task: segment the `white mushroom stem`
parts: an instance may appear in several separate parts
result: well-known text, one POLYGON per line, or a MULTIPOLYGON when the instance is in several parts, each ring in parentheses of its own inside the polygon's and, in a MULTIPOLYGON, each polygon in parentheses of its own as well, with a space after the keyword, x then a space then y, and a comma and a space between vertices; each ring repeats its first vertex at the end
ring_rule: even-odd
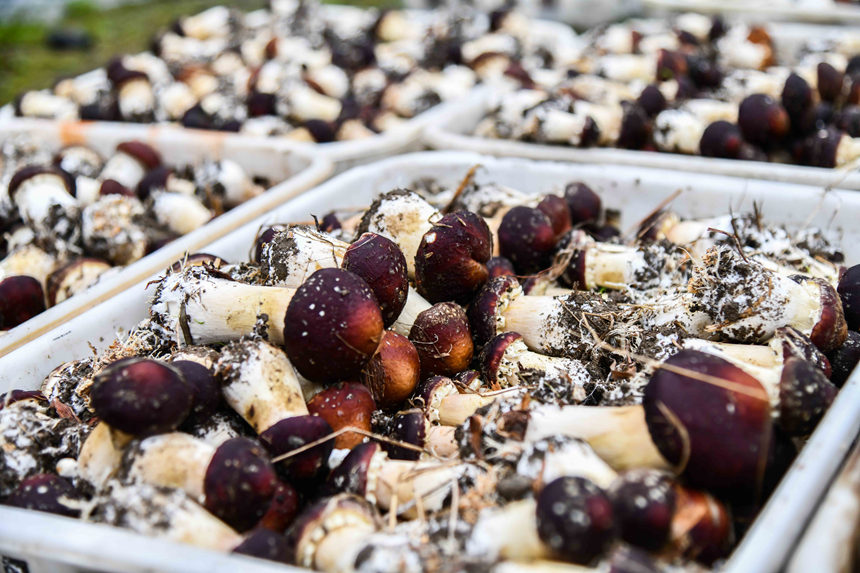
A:
POLYGON ((202 440, 181 432, 172 432, 146 438, 137 445, 127 475, 135 480, 153 485, 181 489, 197 502, 202 503, 204 499, 204 479, 208 467, 217 449, 202 440))
POLYGON ((475 413, 476 410, 494 401, 495 397, 491 396, 486 396, 475 393, 458 393, 442 398, 437 408, 432 408, 428 411, 431 420, 437 420, 441 425, 455 427, 459 426, 475 413))
POLYGON ((294 225, 278 234, 273 241, 264 245, 262 259, 268 267, 266 275, 270 284, 293 288, 297 288, 311 275, 318 270, 326 268, 339 268, 342 264, 344 256, 349 244, 302 225, 294 225))
POLYGON ((267 342, 258 340, 236 342, 223 349, 217 368, 223 380, 222 391, 227 403, 249 423, 259 434, 281 420, 296 416, 309 414, 307 408, 299 381, 285 353, 267 342))
POLYGON ((78 455, 76 473, 80 477, 97 487, 104 485, 107 481, 118 469, 121 461, 123 448, 131 441, 131 436, 110 428, 106 423, 101 422, 91 431, 84 442, 78 455))
POLYGON ((142 78, 134 78, 123 83, 118 90, 118 102, 120 113, 124 118, 132 119, 149 114, 154 110, 155 102, 155 95, 148 79, 142 78))
POLYGON ((508 331, 519 333, 528 348, 537 352, 551 354, 563 353, 567 348, 567 330, 562 319, 566 314, 564 297, 537 296, 523 296, 520 287, 508 294, 508 300, 497 317, 497 333, 508 331))
POLYGON ((110 490, 110 503, 115 503, 125 511, 118 515, 116 524, 127 527, 140 533, 223 552, 229 552, 242 542, 241 535, 193 501, 183 491, 158 489, 145 484, 125 486, 115 484, 110 490))
POLYGON ((78 215, 78 208, 75 198, 69 193, 61 176, 51 173, 42 173, 30 177, 20 184, 14 195, 14 202, 22 218, 27 224, 38 228, 47 223, 53 212, 58 206, 70 221, 76 220, 78 215))
POLYGON ((603 489, 608 489, 617 476, 617 472, 610 467, 586 442, 578 440, 571 440, 559 445, 552 445, 540 456, 536 458, 528 455, 521 456, 517 466, 517 474, 536 479, 539 483, 546 484, 557 478, 567 476, 577 476, 587 478, 603 489))
POLYGON ((304 85, 295 85, 288 93, 289 112, 291 117, 301 121, 316 119, 324 121, 335 121, 341 113, 342 106, 339 100, 319 93, 304 85))
POLYGON ((774 414, 779 413, 780 391, 780 385, 782 370, 782 360, 770 346, 738 344, 713 342, 699 339, 685 339, 683 343, 685 348, 693 349, 717 356, 737 366, 758 380, 767 392, 774 414))
POLYGON ((395 191, 382 196, 378 200, 364 216, 368 231, 381 235, 395 242, 403 253, 406 259, 409 277, 414 279, 415 267, 414 258, 423 237, 433 226, 433 222, 439 219, 442 215, 432 205, 415 193, 403 191, 395 191))
POLYGON ((318 542, 313 563, 313 568, 324 573, 348 573, 354 571, 355 562, 360 552, 366 545, 368 538, 374 533, 374 529, 366 525, 359 523, 352 526, 344 526, 325 533, 324 537, 318 542))
POLYGON ((495 375, 497 383, 504 387, 520 385, 522 379, 521 374, 525 371, 535 371, 541 373, 542 377, 551 380, 564 380, 573 386, 581 386, 592 379, 582 362, 571 358, 547 356, 539 353, 530 351, 522 339, 517 339, 509 344, 506 348, 495 375))
POLYGON ((152 198, 152 209, 157 221, 179 235, 187 234, 206 224, 212 217, 212 212, 194 196, 173 192, 155 192, 152 198))
POLYGON ((584 254, 585 260, 585 285, 579 285, 580 289, 589 290, 599 287, 604 287, 614 289, 626 289, 637 281, 637 273, 648 265, 642 250, 635 247, 602 243, 593 243, 587 247, 584 254))
POLYGON ((103 180, 112 179, 131 189, 135 189, 146 174, 146 167, 136 158, 122 151, 117 151, 107 160, 98 179, 103 180))
POLYGON ((32 277, 38 280, 45 288, 47 277, 56 269, 58 262, 56 258, 34 245, 25 245, 8 254, 0 263, 0 280, 9 276, 24 275, 32 277))
POLYGON ((411 285, 408 290, 406 302, 399 316, 391 326, 392 330, 404 336, 409 336, 412 327, 418 315, 433 306, 417 292, 411 285))
POLYGON ((486 557, 490 560, 500 559, 525 560, 541 559, 550 557, 550 552, 540 539, 537 532, 536 503, 534 497, 510 503, 502 507, 483 510, 466 544, 466 552, 470 555, 486 557))
POLYGON ((617 471, 634 468, 647 467, 662 469, 671 469, 670 465, 657 449, 652 440, 645 420, 644 409, 640 406, 607 407, 603 406, 566 406, 562 407, 542 405, 531 410, 525 441, 533 441, 557 435, 579 438, 586 441, 602 459, 617 471))
POLYGON ((193 272, 195 267, 180 273, 171 273, 164 278, 150 305, 150 313, 172 336, 178 344, 207 344, 230 341, 253 332, 259 316, 263 314, 268 316, 268 339, 277 344, 283 343, 284 316, 289 303, 295 293, 295 289, 252 285, 193 272))
POLYGON ((260 194, 263 190, 252 181, 245 171, 237 162, 227 159, 222 159, 219 163, 219 172, 217 180, 222 186, 224 190, 224 201, 227 207, 232 207, 242 203, 260 194))

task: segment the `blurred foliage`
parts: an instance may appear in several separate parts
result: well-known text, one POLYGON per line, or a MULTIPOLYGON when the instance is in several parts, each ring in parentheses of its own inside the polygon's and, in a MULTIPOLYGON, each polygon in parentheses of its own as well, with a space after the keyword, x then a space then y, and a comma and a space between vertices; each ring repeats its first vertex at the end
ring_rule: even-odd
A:
MULTIPOLYGON (((4 104, 23 91, 50 87, 56 79, 79 74, 104 64, 114 55, 139 52, 148 48, 151 39, 157 31, 168 26, 180 16, 193 14, 214 5, 231 4, 247 11, 267 6, 267 0, 245 0, 241 2, 220 2, 213 0, 159 0, 127 5, 102 11, 86 0, 78 0, 69 4, 63 21, 51 26, 29 22, 0 22, 0 104, 4 104), (75 28, 87 31, 92 36, 93 47, 85 51, 53 51, 45 45, 44 40, 49 30, 57 28, 75 28)), ((355 0, 342 3, 364 6, 398 6, 398 0, 355 0)))

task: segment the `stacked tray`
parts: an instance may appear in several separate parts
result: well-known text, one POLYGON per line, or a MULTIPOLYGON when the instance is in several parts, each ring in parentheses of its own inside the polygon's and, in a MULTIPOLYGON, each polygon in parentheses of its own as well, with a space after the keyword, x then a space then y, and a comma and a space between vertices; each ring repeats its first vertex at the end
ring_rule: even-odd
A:
MULTIPOLYGON (((790 156, 786 150, 773 154, 772 161, 732 159, 683 154, 668 151, 654 152, 654 142, 650 141, 642 147, 648 150, 612 148, 599 145, 578 147, 569 143, 559 144, 537 143, 513 138, 508 140, 503 133, 499 138, 478 136, 475 131, 491 113, 505 100, 506 95, 490 89, 478 89, 461 105, 442 121, 428 127, 424 133, 424 141, 430 147, 436 149, 459 149, 488 154, 585 163, 615 163, 701 173, 709 173, 840 188, 860 189, 860 176, 857 172, 858 160, 851 160, 837 168, 811 167, 788 163, 790 156)), ((853 37, 849 28, 788 23, 768 23, 761 28, 773 41, 774 73, 788 75, 787 71, 812 49, 816 54, 814 59, 827 60, 826 51, 841 42, 845 50, 853 49, 853 37)), ((619 106, 613 98, 634 100, 649 81, 637 77, 630 81, 617 81, 633 95, 614 95, 613 85, 588 87, 598 93, 603 89, 608 95, 602 95, 603 99, 590 98, 588 103, 607 104, 607 109, 619 106)), ((694 95, 677 101, 682 110, 686 101, 703 104, 704 125, 716 123, 716 119, 724 119, 728 113, 727 105, 715 100, 697 100, 706 96, 694 95), (715 104, 710 109, 707 104, 715 104)), ((759 71, 742 69, 739 82, 766 86, 760 89, 779 101, 782 84, 756 76, 759 71), (747 73, 753 74, 744 80, 747 73)), ((501 129, 526 129, 527 122, 515 123, 499 112, 495 119, 503 118, 501 129)), ((633 25, 644 30, 660 27, 655 20, 633 20, 633 25)), ((792 133, 780 142, 788 148, 798 139, 792 133)), ((719 97, 734 95, 724 86, 713 90, 719 97)), ((687 22, 705 24, 707 19, 687 15, 687 22)), ((606 35, 607 46, 617 36, 623 39, 623 33, 606 35)), ((735 119, 727 120, 736 125, 738 104, 734 103, 735 119)), ((657 133, 660 128, 656 118, 653 123, 653 134, 657 133)), ((513 105, 503 113, 514 113, 518 108, 513 105)), ((536 134, 529 131, 529 137, 539 139, 540 131, 536 134)), ((678 134, 684 134, 685 127, 678 127, 678 134)), ((619 59, 618 68, 622 69, 625 64, 619 59)), ((658 33, 655 41, 666 38, 658 33)), ((665 50, 659 50, 659 57, 663 57, 665 50)), ((559 106, 566 102, 558 97, 559 106)), ((681 54, 685 48, 681 46, 678 50, 681 54)), ((543 101, 536 96, 534 102, 543 101)), ((699 139, 695 139, 697 152, 699 139)), ((577 91, 578 87, 565 88, 577 91)), ((815 69, 814 62, 808 68, 815 69)), ((674 109, 671 104, 666 109, 674 109)), ((582 137, 587 137, 584 129, 582 137)), ((758 29, 751 25, 750 30, 758 29)), ((626 56, 626 51, 619 58, 626 56)))
MULTIPOLYGON (((854 215, 860 207, 860 196, 848 191, 835 190, 828 192, 795 184, 782 184, 710 175, 691 175, 660 170, 611 165, 582 165, 495 158, 459 152, 410 154, 352 170, 291 201, 201 249, 230 261, 244 260, 260 226, 278 222, 307 221, 310 215, 322 215, 336 208, 350 208, 369 203, 376 194, 426 178, 435 178, 444 184, 455 186, 472 166, 480 165, 476 180, 497 183, 533 193, 557 190, 573 180, 585 180, 602 196, 607 206, 621 210, 620 228, 627 230, 654 207, 680 190, 671 207, 683 216, 704 217, 720 212, 750 210, 756 204, 766 220, 794 227, 814 225, 840 232, 848 266, 860 262, 860 231, 856 228, 854 215)), ((222 555, 56 516, 0 507, 0 551, 54 571, 62 565, 88 569, 159 570, 239 570, 251 566, 247 559, 222 555), (121 553, 108 542, 124 543, 121 553), (45 531, 63 533, 46 537, 45 531)), ((779 569, 860 426, 860 376, 856 370, 724 568, 729 571, 775 571, 779 569)), ((148 277, 38 339, 0 359, 0 371, 16 375, 4 377, 0 389, 37 388, 45 375, 59 363, 90 355, 93 347, 102 351, 118 333, 125 332, 147 315, 148 277)))
POLYGON ((274 185, 256 197, 238 205, 199 228, 166 244, 157 250, 130 264, 86 291, 56 305, 0 336, 0 355, 5 354, 117 294, 143 279, 179 260, 186 252, 199 250, 202 246, 228 233, 324 180, 331 173, 332 165, 327 158, 310 152, 307 148, 286 142, 276 147, 265 140, 212 132, 165 130, 157 126, 130 131, 122 126, 89 123, 62 125, 41 122, 31 126, 11 125, 0 126, 0 142, 21 140, 36 143, 43 150, 55 152, 66 146, 77 144, 89 146, 104 157, 109 157, 120 143, 132 140, 142 141, 156 149, 170 166, 197 164, 204 159, 231 159, 251 175, 265 177, 274 185))

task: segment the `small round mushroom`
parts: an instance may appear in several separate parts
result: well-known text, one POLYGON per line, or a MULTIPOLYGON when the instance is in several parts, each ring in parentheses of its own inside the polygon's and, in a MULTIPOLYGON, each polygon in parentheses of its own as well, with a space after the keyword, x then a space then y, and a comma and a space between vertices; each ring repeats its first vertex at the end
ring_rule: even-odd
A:
POLYGON ((141 358, 126 358, 108 365, 94 377, 90 395, 91 404, 97 416, 114 428, 131 435, 140 436, 172 431, 180 425, 188 415, 191 408, 194 390, 184 379, 179 370, 161 361, 141 358))
POLYGON ((699 145, 699 150, 702 156, 709 157, 736 159, 740 156, 741 150, 744 144, 743 136, 740 129, 737 125, 724 120, 719 120, 711 123, 705 129, 702 135, 699 145))
POLYGON ((25 478, 9 496, 4 501, 5 505, 71 517, 78 517, 81 511, 80 506, 83 501, 83 497, 69 481, 57 475, 49 474, 37 474, 25 478))
POLYGON ((570 209, 565 199, 556 195, 549 194, 544 196, 536 206, 537 209, 545 214, 550 219, 557 240, 572 228, 570 209))
POLYGON ((382 337, 383 323, 380 309, 371 290, 359 276, 342 269, 321 269, 315 273, 297 289, 285 313, 284 346, 291 361, 300 374, 313 381, 329 383, 357 376, 376 350, 382 337))
MULTIPOLYGON (((332 428, 321 416, 303 415, 284 419, 271 426, 260 434, 260 438, 274 459, 287 454, 308 444, 323 439, 332 434, 332 428)), ((292 483, 310 483, 326 471, 329 457, 334 446, 334 440, 329 439, 307 450, 277 462, 277 467, 292 479, 292 483)))
POLYGON ((363 279, 371 289, 379 304, 385 326, 389 327, 397 319, 406 303, 409 287, 406 260, 398 246, 388 238, 372 233, 364 233, 347 248, 343 256, 342 268, 355 274, 363 279))
POLYGON ((860 329, 860 265, 854 265, 846 270, 839 280, 837 291, 840 297, 846 320, 849 329, 853 331, 860 329))
POLYGON ((587 185, 581 182, 567 184, 564 197, 567 202, 570 213, 571 222, 574 226, 586 223, 595 223, 599 221, 602 213, 602 202, 599 196, 587 185))
POLYGON ((137 187, 148 171, 157 168, 162 162, 160 154, 150 145, 141 141, 127 141, 117 145, 116 151, 107 161, 100 174, 100 180, 112 179, 130 189, 137 189, 137 187))
POLYGON ((486 265, 492 254, 492 236, 486 223, 482 217, 469 211, 458 211, 444 216, 424 235, 415 255, 415 277, 419 293, 431 302, 453 301, 464 304, 468 302, 486 281, 489 275, 486 265))
POLYGON ((496 277, 509 275, 511 276, 515 275, 515 270, 513 265, 509 259, 499 256, 492 257, 488 260, 486 265, 488 272, 488 280, 496 277))
POLYGON ((252 531, 245 537, 241 543, 232 550, 232 553, 254 557, 290 565, 292 562, 292 549, 287 538, 281 533, 265 528, 259 528, 252 531))
POLYGON ((839 347, 827 354, 827 357, 832 368, 831 380, 837 387, 841 387, 845 383, 860 361, 860 332, 852 331, 848 331, 846 341, 839 347))
POLYGON ((499 249, 501 255, 512 262, 518 274, 526 275, 536 273, 549 267, 551 262, 556 243, 556 234, 551 220, 543 212, 538 209, 526 206, 516 206, 509 210, 504 216, 498 229, 499 249))
MULTIPOLYGON (((308 403, 308 410, 310 414, 318 416, 324 419, 334 431, 347 427, 353 427, 371 432, 371 417, 376 407, 374 400, 369 389, 364 385, 353 382, 344 382, 337 385, 326 388, 314 396, 308 403)), ((351 449, 364 440, 364 435, 350 432, 335 437, 334 447, 338 449, 351 449)))
POLYGON ((193 395, 191 409, 189 415, 200 420, 205 420, 214 414, 220 406, 223 400, 220 384, 215 378, 211 369, 197 362, 189 360, 172 360, 171 365, 179 371, 188 385, 192 387, 193 395))
POLYGON ((758 488, 763 479, 763 461, 768 455, 772 430, 770 400, 760 382, 736 366, 719 357, 693 350, 682 350, 665 361, 651 378, 645 389, 643 400, 646 421, 654 443, 671 464, 683 464, 681 470, 690 483, 715 491, 730 493, 750 492, 758 488))
POLYGON ((603 553, 613 536, 613 516, 612 505, 602 490, 588 479, 580 477, 561 477, 546 485, 538 496, 536 509, 538 534, 543 542, 558 556, 568 561, 581 564, 587 564, 603 553))
POLYGON ((45 310, 45 296, 40 282, 31 276, 9 276, 0 280, 0 330, 8 330, 27 321, 45 310))
POLYGON ((452 302, 435 303, 435 305, 418 315, 411 329, 409 338, 417 350, 420 358, 422 375, 427 376, 434 374, 452 375, 466 368, 471 361, 474 348, 468 320, 462 307, 452 302))
MULTIPOLYGON (((455 456, 457 452, 456 442, 454 436, 455 428, 448 426, 437 426, 430 423, 421 410, 415 409, 399 413, 392 418, 390 425, 390 436, 399 442, 411 444, 440 457, 448 457, 455 456)), ((417 460, 421 458, 421 452, 410 448, 386 443, 383 447, 392 459, 417 460)))
POLYGON ((407 337, 392 331, 385 331, 376 352, 361 372, 361 382, 369 388, 377 405, 381 408, 386 409, 394 408, 408 398, 416 388, 420 377, 421 365, 419 355, 417 350, 407 337))
POLYGON ((624 472, 614 481, 607 493, 612 503, 614 518, 621 538, 628 543, 652 551, 659 551, 669 540, 673 517, 676 510, 676 493, 674 487, 674 481, 669 474, 656 470, 643 468, 624 472))

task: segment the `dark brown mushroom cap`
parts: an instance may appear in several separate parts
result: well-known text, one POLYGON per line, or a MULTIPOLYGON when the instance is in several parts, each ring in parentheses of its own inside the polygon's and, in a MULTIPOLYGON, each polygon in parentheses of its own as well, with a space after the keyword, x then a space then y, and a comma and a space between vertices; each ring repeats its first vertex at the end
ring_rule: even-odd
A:
POLYGON ((367 492, 367 476, 373 457, 383 449, 378 442, 368 442, 358 445, 352 449, 337 467, 333 469, 326 483, 324 490, 329 496, 338 493, 351 493, 363 497, 367 492))
MULTIPOLYGON (((423 449, 425 445, 427 423, 423 411, 415 409, 396 414, 390 424, 390 437, 399 442, 411 444, 423 449)), ((422 452, 390 443, 384 443, 383 448, 392 459, 418 460, 422 452)))
POLYGON ((800 358, 790 357, 783 363, 779 386, 779 425, 789 436, 803 436, 810 435, 835 398, 838 390, 814 364, 800 358))
POLYGON ((486 264, 492 255, 493 248, 492 235, 483 217, 469 211, 458 211, 444 216, 424 235, 415 255, 415 273, 418 291, 431 302, 454 301, 464 304, 468 303, 490 276, 486 264))
POLYGON ((500 306, 507 295, 512 291, 519 288, 519 282, 513 276, 501 276, 489 280, 479 292, 469 307, 468 314, 470 326, 476 346, 481 347, 497 334, 497 319, 500 312, 500 306))
POLYGON ((200 363, 188 360, 175 360, 170 364, 181 372, 185 380, 192 388, 192 403, 190 415, 202 420, 206 420, 217 411, 223 401, 223 395, 219 384, 211 370, 200 363))
POLYGON ((226 441, 217 448, 207 468, 204 480, 204 505, 208 511, 238 531, 245 531, 255 526, 266 512, 269 507, 277 485, 277 477, 268 455, 264 448, 254 440, 244 437, 236 437, 226 441))
POLYGON ((458 392, 457 388, 452 379, 446 376, 434 375, 422 382, 416 391, 415 402, 420 405, 426 410, 441 396, 445 394, 456 393, 458 392))
POLYGON ((499 256, 491 257, 487 262, 486 266, 489 274, 488 279, 491 279, 500 276, 511 276, 515 275, 515 270, 513 264, 507 258, 499 256))
POLYGON ((14 202, 16 193, 24 182, 33 177, 39 175, 51 175, 58 178, 58 183, 62 185, 68 194, 74 196, 76 195, 76 185, 74 177, 62 170, 54 166, 32 165, 28 165, 17 170, 11 178, 7 187, 7 193, 10 199, 14 202))
POLYGON ((583 477, 560 477, 546 485, 537 497, 536 513, 538 534, 541 540, 557 555, 563 559, 580 564, 588 564, 601 555, 613 536, 613 518, 612 505, 602 490, 592 482, 583 477))
POLYGON ((612 503, 614 519, 621 538, 635 546, 654 551, 658 551, 668 542, 673 518, 675 512, 676 498, 673 479, 667 473, 656 470, 643 468, 624 472, 613 482, 607 494, 612 503))
POLYGON ((155 169, 162 164, 162 159, 160 154, 150 145, 144 142, 135 140, 118 143, 116 150, 126 154, 134 158, 147 170, 155 169))
POLYGON ((111 179, 107 179, 102 182, 99 192, 100 196, 115 195, 120 195, 128 197, 135 197, 136 193, 115 180, 111 179))
POLYGON ((480 366, 480 370, 485 380, 488 384, 495 385, 499 384, 499 370, 502 364, 505 360, 505 355, 510 345, 518 340, 522 340, 522 336, 514 332, 504 332, 491 339, 482 349, 478 357, 478 362, 480 366))
POLYGON ((572 225, 588 223, 595 223, 600 219, 602 211, 602 202, 600 198, 589 186, 582 182, 574 182, 566 185, 564 197, 568 205, 570 212, 572 225))
POLYGON ((454 377, 455 382, 459 384, 463 387, 470 387, 477 382, 482 385, 483 381, 480 374, 477 370, 469 369, 457 373, 454 377))
POLYGON ((292 564, 292 551, 288 540, 285 535, 265 528, 258 528, 247 534, 241 543, 232 550, 232 553, 250 556, 286 564, 292 564))
POLYGON ((847 337, 843 345, 830 352, 827 356, 832 368, 831 380, 837 387, 841 387, 848 379, 860 360, 860 332, 852 331, 847 332, 847 337))
POLYGON ((676 551, 685 558, 695 560, 707 565, 727 555, 733 539, 732 523, 726 506, 709 494, 676 485, 676 511, 672 531, 672 543, 676 551))
MULTIPOLYGON (((794 149, 795 160, 804 165, 818 167, 832 168, 836 166, 836 160, 839 147, 845 134, 842 130, 832 127, 828 127, 821 129, 817 129, 798 144, 794 149)), ((820 107, 827 109, 827 104, 823 101, 820 107)))
POLYGON ((7 498, 4 503, 10 506, 56 514, 71 517, 79 517, 80 509, 74 506, 76 501, 83 501, 83 497, 69 481, 57 475, 51 474, 37 474, 25 478, 7 498))
POLYGON ((27 400, 33 400, 46 402, 47 400, 40 390, 26 390, 14 389, 4 393, 0 393, 0 410, 16 402, 27 400))
POLYGON ((837 291, 841 300, 845 318, 849 329, 853 331, 860 329, 860 265, 854 265, 846 270, 841 276, 837 287, 837 291))
POLYGON ((137 186, 136 191, 137 196, 142 200, 146 199, 151 195, 153 191, 166 189, 168 179, 173 173, 173 169, 163 165, 159 165, 147 172, 140 181, 137 186))
POLYGON ((783 360, 786 360, 791 357, 799 358, 809 362, 821 370, 824 375, 829 378, 831 374, 831 366, 827 356, 817 348, 811 339, 795 328, 790 326, 785 326, 776 329, 773 339, 780 343, 780 348, 783 360))
MULTIPOLYGON (((309 412, 324 419, 334 431, 347 427, 353 427, 370 432, 372 424, 372 415, 377 407, 369 389, 360 383, 352 382, 344 382, 327 388, 316 394, 307 404, 309 412)), ((364 435, 352 432, 338 435, 333 446, 339 449, 351 449, 363 441, 364 435)))
POLYGON ((526 206, 515 206, 504 215, 498 229, 499 250, 501 255, 510 260, 519 274, 526 275, 537 273, 549 267, 552 261, 553 254, 556 244, 556 234, 552 222, 547 215, 538 209, 526 206))
POLYGON ((91 404, 97 416, 113 428, 138 437, 172 431, 178 427, 189 414, 194 392, 177 368, 160 361, 142 358, 126 358, 110 364, 94 377, 90 393, 91 404))
POLYGON ((664 96, 657 85, 653 84, 648 84, 641 92, 637 99, 637 101, 645 112, 650 116, 654 117, 666 108, 666 100, 664 96))
POLYGON ((13 328, 27 321, 45 310, 45 297, 41 283, 35 278, 23 275, 16 275, 6 277, 0 281, 0 331, 13 328))
POLYGON ((419 382, 421 367, 420 359, 417 349, 407 337, 392 331, 385 331, 377 351, 370 360, 361 373, 361 380, 369 389, 379 407, 385 409, 393 408, 400 404, 412 394, 419 382))
POLYGON ((379 304, 385 326, 390 326, 400 314, 406 302, 409 286, 406 259, 398 246, 388 238, 372 233, 364 233, 346 249, 341 267, 354 273, 363 279, 370 288, 379 304))
POLYGON ((738 125, 746 141, 766 147, 771 146, 787 135, 790 127, 790 120, 786 111, 778 101, 766 94, 758 93, 747 96, 739 105, 738 118, 738 125))
POLYGON ((804 117, 812 106, 814 101, 812 89, 806 80, 797 74, 793 72, 786 78, 781 95, 781 102, 792 121, 792 128, 794 128, 794 123, 804 117))
POLYGON ((737 125, 724 120, 718 120, 709 124, 705 129, 702 135, 699 145, 699 150, 702 156, 710 157, 736 159, 739 157, 744 142, 742 133, 740 129, 737 125))
POLYGON ((316 271, 297 289, 288 306, 284 321, 284 347, 294 367, 305 377, 316 382, 329 383, 357 377, 376 350, 382 337, 383 323, 381 312, 372 291, 360 277, 343 269, 328 268, 316 271))
POLYGON ((845 74, 826 62, 820 62, 817 66, 817 87, 821 100, 833 103, 835 103, 841 100, 844 90, 845 74))
MULTIPOLYGON (((290 417, 279 421, 261 433, 260 438, 272 457, 276 458, 309 444, 325 438, 331 434, 332 430, 328 423, 321 417, 309 415, 290 417)), ((334 445, 334 439, 329 439, 305 451, 277 462, 277 467, 295 482, 307 482, 321 475, 328 468, 328 460, 334 445)))
POLYGON ((551 222, 556 238, 560 237, 571 229, 572 225, 570 211, 565 199, 557 195, 548 194, 544 196, 537 205, 536 208, 547 216, 551 222))
POLYGON ((648 382, 643 397, 646 421, 653 441, 660 452, 670 463, 675 464, 691 484, 715 491, 730 493, 751 493, 760 489, 773 431, 768 395, 758 380, 722 358, 694 350, 683 350, 665 361, 648 382))
POLYGON ((809 336, 810 339, 817 348, 826 353, 842 345, 846 339, 848 329, 840 297, 835 288, 829 283, 822 279, 810 279, 820 286, 820 295, 821 315, 818 321, 814 326, 809 336))
POLYGON ((267 510, 256 526, 261 527, 280 533, 284 533, 292 523, 298 513, 300 505, 299 495, 296 489, 287 482, 279 480, 276 484, 272 498, 267 510))
POLYGON ((422 375, 427 376, 434 374, 452 375, 468 367, 473 355, 474 347, 468 319, 462 307, 452 302, 445 302, 435 304, 418 315, 410 331, 409 338, 418 352, 421 364, 422 375))
POLYGON ((623 149, 640 150, 644 149, 652 143, 653 123, 648 114, 642 106, 635 102, 622 102, 623 114, 618 138, 616 143, 618 147, 623 149))

